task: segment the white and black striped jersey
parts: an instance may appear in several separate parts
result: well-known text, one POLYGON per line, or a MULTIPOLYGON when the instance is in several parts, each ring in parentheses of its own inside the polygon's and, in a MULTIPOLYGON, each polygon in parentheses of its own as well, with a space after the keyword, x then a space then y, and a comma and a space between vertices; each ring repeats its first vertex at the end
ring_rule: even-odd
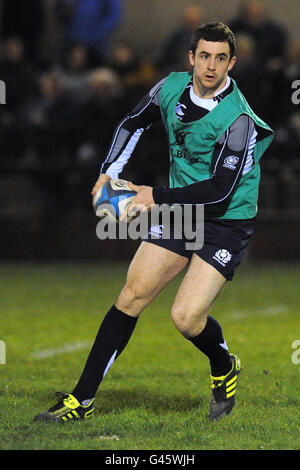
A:
MULTIPOLYGON (((181 188, 154 187, 153 194, 155 204, 172 203, 213 205, 217 210, 216 215, 228 206, 235 188, 241 176, 251 170, 253 163, 253 153, 257 134, 253 120, 248 115, 241 115, 226 131, 216 144, 212 161, 211 175, 209 179, 203 180, 181 188)), ((149 92, 138 104, 130 114, 126 115, 116 128, 108 154, 101 168, 101 173, 105 173, 114 178, 118 178, 133 152, 141 136, 146 129, 150 128, 153 123, 161 119, 160 104, 160 91, 165 80, 161 80, 149 92)), ((215 107, 226 96, 233 91, 233 85, 229 76, 224 87, 218 91, 213 99, 202 99, 194 93, 191 79, 179 100, 176 109, 177 118, 184 122, 190 122, 201 119, 215 107)))

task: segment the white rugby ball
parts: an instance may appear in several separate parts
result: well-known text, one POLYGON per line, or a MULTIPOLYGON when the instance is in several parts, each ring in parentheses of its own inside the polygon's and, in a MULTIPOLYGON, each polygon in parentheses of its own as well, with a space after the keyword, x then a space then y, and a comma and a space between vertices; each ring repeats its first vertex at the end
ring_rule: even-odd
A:
MULTIPOLYGON (((99 188, 93 199, 93 205, 96 215, 101 218, 107 217, 111 222, 118 222, 121 216, 137 193, 129 188, 128 181, 121 179, 112 179, 99 188)), ((129 222, 137 216, 133 214, 127 217, 126 222, 129 222)))

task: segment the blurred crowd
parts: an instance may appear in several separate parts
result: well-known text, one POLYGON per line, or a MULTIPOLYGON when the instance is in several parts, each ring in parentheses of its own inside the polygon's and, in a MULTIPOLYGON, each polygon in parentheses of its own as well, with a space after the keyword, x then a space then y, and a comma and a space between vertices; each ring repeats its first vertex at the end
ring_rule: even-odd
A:
MULTIPOLYGON (((45 26, 44 2, 35 0, 2 0, 0 64, 0 79, 6 83, 6 105, 0 107, 0 168, 56 169, 77 167, 97 172, 108 148, 116 125, 125 114, 129 112, 156 82, 172 71, 188 69, 187 55, 192 31, 200 24, 206 21, 205 10, 200 6, 188 6, 184 9, 181 22, 162 44, 154 59, 139 55, 132 45, 110 39, 122 22, 124 4, 119 0, 56 0, 54 12, 56 22, 60 30, 61 44, 56 58, 46 59, 40 55, 40 45, 45 26)), ((298 107, 292 103, 292 82, 300 79, 300 45, 291 41, 288 32, 271 18, 260 0, 242 1, 240 9, 227 22, 237 36, 237 63, 231 74, 257 114, 269 123, 277 133, 265 166, 278 169, 282 160, 296 166, 300 147, 300 121, 298 107)), ((164 134, 154 130, 155 151, 158 156, 166 151, 164 134)), ((147 171, 141 157, 139 165, 137 157, 135 161, 138 171, 147 171)), ((167 155, 164 169, 167 171, 167 155)))

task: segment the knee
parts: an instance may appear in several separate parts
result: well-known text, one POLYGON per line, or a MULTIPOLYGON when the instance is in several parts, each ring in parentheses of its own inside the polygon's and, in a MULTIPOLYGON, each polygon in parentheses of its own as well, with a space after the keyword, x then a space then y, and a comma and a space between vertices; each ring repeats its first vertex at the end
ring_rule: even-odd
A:
POLYGON ((193 337, 201 333, 205 327, 206 323, 207 315, 208 311, 204 308, 197 308, 197 309, 185 306, 186 305, 173 305, 171 312, 171 317, 176 327, 184 337, 189 338, 193 337))
POLYGON ((141 284, 137 282, 133 283, 134 282, 126 282, 125 286, 123 287, 117 300, 116 305, 119 309, 125 313, 128 313, 137 316, 141 313, 147 303, 147 297, 146 293, 141 284))

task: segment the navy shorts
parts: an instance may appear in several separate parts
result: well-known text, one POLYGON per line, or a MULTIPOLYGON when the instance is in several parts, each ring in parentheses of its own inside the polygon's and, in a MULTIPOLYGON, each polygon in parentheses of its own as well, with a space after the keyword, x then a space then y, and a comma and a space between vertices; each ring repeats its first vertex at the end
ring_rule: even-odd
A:
POLYGON ((217 270, 228 280, 232 280, 236 269, 242 261, 244 255, 250 238, 253 232, 255 219, 243 220, 231 220, 213 219, 204 221, 204 239, 202 248, 198 249, 187 249, 188 244, 192 244, 193 240, 187 239, 184 235, 179 239, 175 238, 174 233, 175 233, 174 226, 170 224, 168 236, 164 236, 164 227, 160 225, 150 228, 147 236, 143 240, 164 248, 190 259, 194 253, 217 270))

